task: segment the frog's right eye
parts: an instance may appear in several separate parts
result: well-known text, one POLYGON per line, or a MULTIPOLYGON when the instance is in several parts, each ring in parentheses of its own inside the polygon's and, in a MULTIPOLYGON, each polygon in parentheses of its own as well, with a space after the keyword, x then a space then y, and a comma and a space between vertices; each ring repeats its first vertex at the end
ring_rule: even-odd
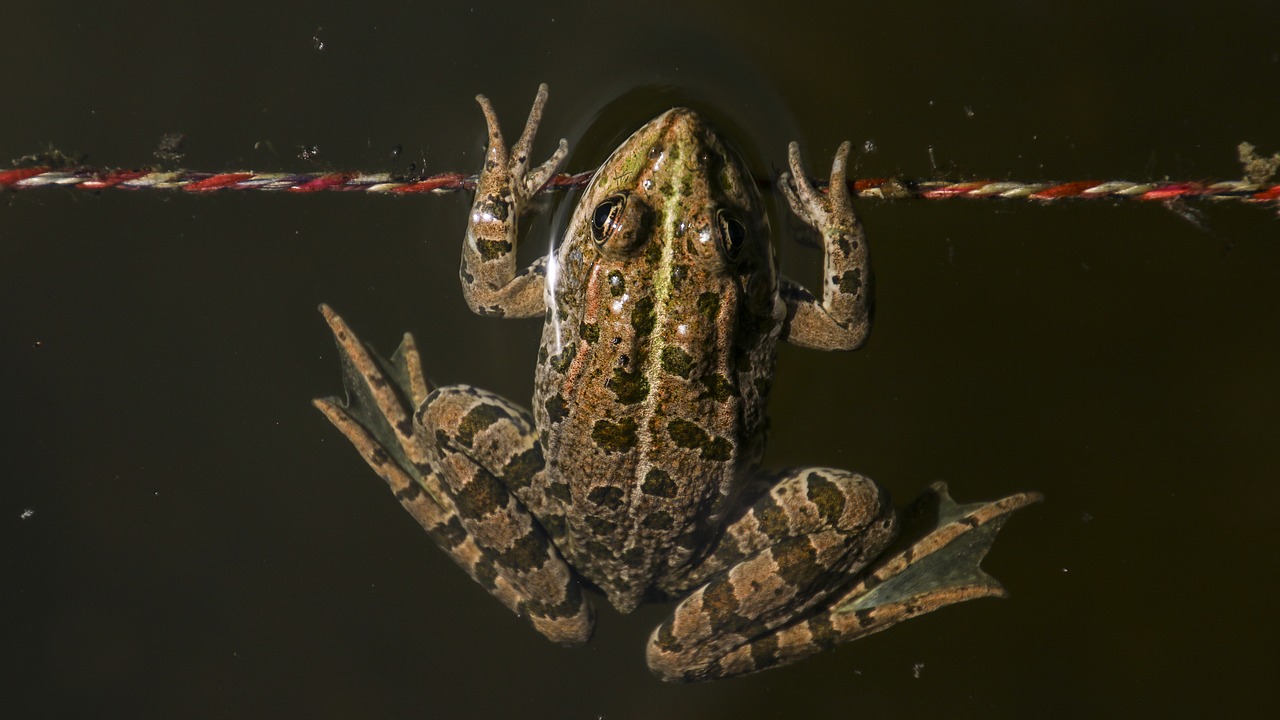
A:
POLYGON ((737 260, 746 242, 747 230, 742 220, 732 213, 722 209, 717 211, 716 218, 720 226, 720 239, 723 248, 730 260, 737 260))
POLYGON ((620 193, 608 197, 597 206, 592 215, 591 224, 592 236, 597 245, 602 245, 619 229, 627 203, 627 198, 625 194, 620 193))

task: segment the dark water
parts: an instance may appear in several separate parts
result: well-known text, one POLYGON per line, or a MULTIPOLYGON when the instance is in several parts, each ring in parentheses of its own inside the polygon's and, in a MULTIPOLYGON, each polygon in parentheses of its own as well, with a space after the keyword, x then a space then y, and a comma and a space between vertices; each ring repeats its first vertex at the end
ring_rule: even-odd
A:
MULTIPOLYGON (((934 479, 947 479, 961 501, 1038 488, 1050 500, 1012 520, 986 564, 1013 596, 955 607, 780 671, 699 686, 660 685, 643 667, 642 642, 669 609, 652 606, 624 618, 604 608, 593 643, 576 651, 550 646, 473 585, 436 550, 307 400, 339 389, 337 359, 314 306, 333 303, 372 341, 389 349, 404 329, 418 334, 433 378, 529 397, 538 324, 480 319, 466 312, 455 279, 467 199, 44 191, 5 195, 0 204, 0 354, 5 408, 0 455, 5 714, 12 717, 620 718, 1233 716, 1270 709, 1275 640, 1273 531, 1280 492, 1280 223, 1273 208, 1204 206, 1198 223, 1158 205, 939 203, 862 204, 878 271, 878 323, 867 349, 849 356, 784 350, 774 392, 771 464, 835 464, 871 474, 903 502, 934 479)), ((476 169, 484 130, 471 96, 488 92, 513 131, 541 80, 553 89, 540 148, 568 136, 575 170, 593 165, 625 134, 673 101, 710 110, 766 170, 782 163, 786 140, 800 139, 818 168, 842 138, 877 147, 857 160, 862 175, 1160 179, 1238 177, 1237 142, 1280 151, 1280 7, 1270 3, 872 4, 833 15, 802 3, 636 3, 619 12, 584 3, 358 9, 354 3, 297 4, 15 3, 4 11, 0 159, 53 146, 103 165, 145 165, 163 133, 186 133, 185 167, 219 169, 476 169)), ((815 283, 818 253, 786 243, 782 258, 792 275, 815 283)))

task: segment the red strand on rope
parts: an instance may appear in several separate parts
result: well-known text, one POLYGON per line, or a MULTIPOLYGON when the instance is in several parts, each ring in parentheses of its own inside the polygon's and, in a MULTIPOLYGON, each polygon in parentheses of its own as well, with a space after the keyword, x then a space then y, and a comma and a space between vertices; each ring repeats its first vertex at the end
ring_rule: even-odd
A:
MULTIPOLYGON (((101 178, 87 181, 80 186, 86 189, 103 189, 115 186, 120 183, 127 182, 147 175, 149 171, 141 170, 115 170, 107 173, 101 178)), ((0 186, 4 186, 1 182, 0 186)))
POLYGON ((1259 201, 1269 201, 1273 200, 1280 201, 1280 183, 1269 188, 1254 194, 1253 198, 1259 201))
POLYGON ((6 171, 0 171, 0 188, 7 187, 15 185, 19 182, 40 174, 47 171, 49 169, 36 167, 37 168, 23 168, 6 171))
POLYGON ((978 182, 964 182, 951 184, 941 187, 925 191, 921 196, 927 199, 940 199, 968 195, 988 184, 984 181, 978 182))
POLYGON ((254 177, 252 173, 228 173, 213 176, 202 180, 197 180, 183 186, 183 190, 190 192, 204 192, 226 188, 254 177))
POLYGON ((328 174, 288 189, 292 192, 305 193, 329 190, 346 184, 352 176, 349 174, 328 174))
POLYGON ((1033 193, 1030 197, 1040 200, 1048 200, 1073 197, 1078 197, 1091 188, 1100 185, 1095 181, 1076 181, 1056 185, 1033 193))
POLYGON ((412 183, 392 190, 392 192, 407 194, 459 189, 465 184, 467 178, 459 173, 446 173, 412 183))

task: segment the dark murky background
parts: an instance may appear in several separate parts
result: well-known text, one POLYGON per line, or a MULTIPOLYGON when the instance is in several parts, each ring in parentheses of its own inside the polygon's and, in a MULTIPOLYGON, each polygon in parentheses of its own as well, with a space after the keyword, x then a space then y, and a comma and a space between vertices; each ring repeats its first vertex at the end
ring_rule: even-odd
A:
MULTIPOLYGON (((783 670, 701 686, 660 685, 643 667, 642 642, 669 608, 649 607, 625 618, 603 608, 595 640, 578 651, 550 646, 473 585, 441 555, 307 400, 340 389, 337 358, 314 306, 331 302, 370 340, 389 350, 405 328, 417 333, 436 381, 473 383, 524 400, 531 392, 538 323, 478 319, 464 308, 455 277, 467 197, 211 195, 43 190, 0 195, 0 353, 4 407, 0 481, 5 712, 13 717, 620 718, 1233 716, 1271 710, 1275 644, 1273 531, 1280 473, 1280 221, 1272 208, 1200 205, 1202 227, 1157 204, 862 203, 878 270, 878 324, 864 352, 836 356, 785 348, 778 365, 770 462, 848 466, 877 478, 903 503, 934 479, 947 479, 961 501, 1038 488, 1050 501, 1013 519, 986 564, 1013 596, 955 607, 783 670)), ((11 3, 4 13, 0 159, 54 147, 106 166, 145 166, 164 133, 186 133, 186 168, 231 169, 476 170, 484 137, 475 92, 491 94, 509 130, 517 130, 539 81, 553 88, 539 153, 568 136, 574 170, 594 166, 622 136, 674 101, 710 109, 766 171, 784 161, 786 140, 801 139, 816 170, 845 137, 877 148, 857 159, 861 175, 1041 178, 1237 178, 1236 143, 1280 151, 1280 7, 1273 3, 872 3, 834 15, 804 4, 649 2, 610 12, 598 3, 429 4, 378 10, 340 4, 11 3)), ((818 253, 783 242, 782 260, 793 276, 816 282, 818 253)))

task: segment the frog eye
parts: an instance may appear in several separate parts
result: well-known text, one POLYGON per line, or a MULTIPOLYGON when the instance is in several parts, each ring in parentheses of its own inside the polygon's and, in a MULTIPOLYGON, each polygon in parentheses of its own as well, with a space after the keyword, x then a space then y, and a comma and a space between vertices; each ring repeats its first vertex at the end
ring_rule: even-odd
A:
POLYGON ((716 218, 719 226, 721 243, 727 256, 732 260, 737 258, 746 242, 746 227, 740 219, 728 211, 722 209, 717 211, 716 218))
POLYGON ((597 245, 603 244, 620 226, 627 199, 627 195, 619 193, 611 196, 602 201, 594 210, 591 221, 591 229, 593 238, 597 245))

